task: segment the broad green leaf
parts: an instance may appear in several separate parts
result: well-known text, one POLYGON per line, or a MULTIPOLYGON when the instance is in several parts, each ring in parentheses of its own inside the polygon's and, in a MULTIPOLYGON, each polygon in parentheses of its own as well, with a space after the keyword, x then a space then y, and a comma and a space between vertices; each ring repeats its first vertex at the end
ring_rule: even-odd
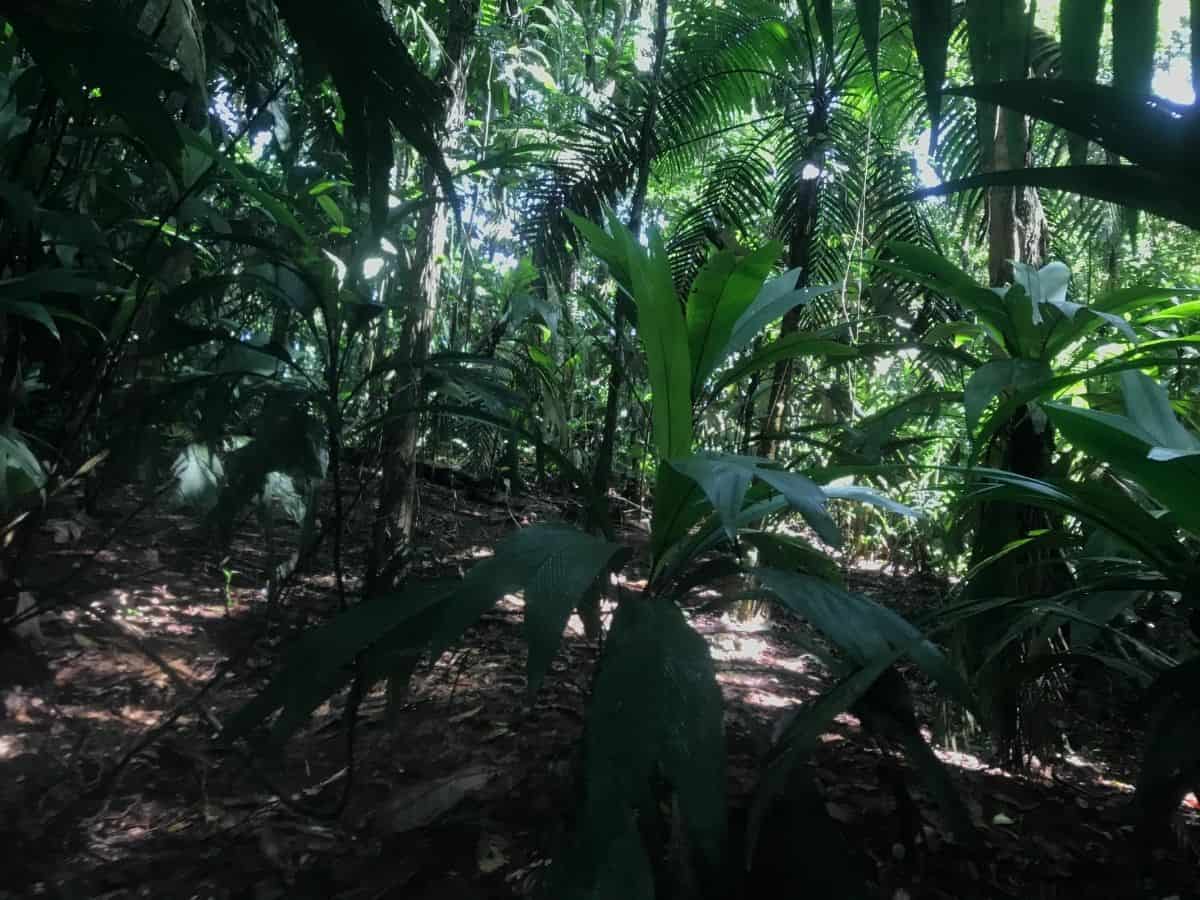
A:
POLYGON ((818 338, 802 332, 789 334, 762 347, 755 353, 729 369, 713 384, 712 393, 716 395, 729 386, 741 382, 751 373, 786 360, 809 356, 823 356, 838 359, 854 358, 858 353, 855 348, 847 344, 825 338, 818 338))
POLYGON ((741 538, 758 551, 758 565, 770 568, 810 574, 842 587, 843 578, 840 566, 836 561, 801 538, 779 533, 763 531, 742 531, 741 538))
POLYGON ((639 245, 633 235, 612 216, 610 224, 623 244, 630 273, 632 291, 638 311, 638 331, 646 356, 652 391, 652 422, 659 459, 671 459, 690 453, 692 440, 692 406, 691 377, 686 322, 674 286, 666 251, 658 234, 652 234, 648 252, 639 245))
POLYGON ((692 395, 697 396, 714 369, 728 353, 727 348, 736 325, 761 292, 763 282, 781 251, 781 245, 772 241, 757 251, 739 259, 733 251, 727 250, 714 253, 697 274, 689 294, 686 309, 686 317, 692 372, 692 395))
POLYGON ((790 719, 765 770, 758 783, 747 829, 745 862, 748 866, 753 860, 764 818, 772 803, 782 794, 794 768, 812 753, 821 734, 838 715, 853 706, 890 667, 903 656, 906 648, 893 648, 843 679, 812 702, 802 707, 790 719))
POLYGON ((630 283, 628 263, 623 246, 617 239, 605 232, 603 228, 590 220, 567 210, 565 214, 576 229, 588 243, 592 250, 609 268, 614 278, 625 285, 627 290, 630 283))
MULTIPOLYGON (((690 847, 702 866, 702 875, 717 876, 723 867, 726 821, 723 704, 706 641, 688 626, 677 606, 662 600, 644 599, 622 603, 615 616, 588 712, 584 750, 586 790, 604 792, 602 803, 654 815, 653 778, 663 778, 675 791, 690 847)), ((591 795, 585 809, 592 809, 597 801, 591 795)))
POLYGON ((900 616, 863 595, 846 591, 813 576, 770 569, 757 569, 756 573, 765 587, 777 597, 785 607, 808 620, 845 654, 855 666, 863 667, 902 648, 944 691, 969 708, 973 706, 972 694, 960 675, 936 646, 922 638, 921 632, 900 616))
POLYGON ((1150 323, 1167 320, 1188 319, 1200 315, 1200 300, 1194 300, 1185 302, 1145 315, 1138 320, 1141 324, 1150 323))
POLYGON ((840 546, 841 536, 827 509, 827 496, 812 480, 800 474, 771 467, 771 461, 760 458, 728 454, 700 453, 684 459, 671 460, 670 464, 697 483, 717 512, 730 539, 735 537, 739 517, 750 481, 755 477, 779 492, 795 510, 799 512, 823 540, 832 546, 840 546))
POLYGON ((910 507, 883 495, 868 487, 858 485, 849 484, 845 485, 827 485, 821 488, 822 492, 830 499, 847 500, 866 503, 909 518, 920 518, 919 513, 910 507))
POLYGON ((908 199, 920 199, 997 186, 1026 186, 1047 188, 1078 194, 1137 209, 1148 211, 1196 229, 1200 228, 1200 205, 1194 183, 1189 177, 1165 175, 1139 165, 1081 165, 1034 167, 985 173, 949 181, 913 192, 908 199))
POLYGON ((341 227, 345 227, 345 217, 341 209, 333 198, 326 193, 322 193, 317 196, 317 201, 322 210, 334 226, 341 227))
POLYGON ((714 457, 708 454, 696 454, 687 458, 670 461, 673 467, 697 483, 720 517, 727 535, 732 542, 736 537, 736 521, 744 502, 746 492, 754 476, 754 466, 746 464, 739 459, 714 457))
POLYGON ((1182 426, 1177 418, 1165 387, 1141 371, 1133 370, 1119 374, 1126 415, 1137 425, 1159 446, 1174 450, 1189 452, 1200 450, 1200 440, 1182 426))
POLYGON ((1179 524, 1193 533, 1200 533, 1200 456, 1190 454, 1170 459, 1153 459, 1150 455, 1155 446, 1154 437, 1130 420, 1113 414, 1059 404, 1044 404, 1045 411, 1054 424, 1071 443, 1098 459, 1104 460, 1118 471, 1134 480, 1160 504, 1174 514, 1179 524))
MULTIPOLYGON (((353 676, 352 661, 361 654, 369 682, 391 676, 402 662, 427 652, 436 659, 504 595, 527 589, 551 556, 564 549, 565 529, 558 526, 537 526, 517 531, 497 544, 495 555, 474 566, 461 581, 416 585, 397 594, 368 600, 335 617, 329 624, 307 631, 285 655, 282 669, 255 698, 235 713, 226 727, 231 737, 243 736, 278 709, 283 709, 271 729, 274 741, 281 742, 302 725, 312 710, 353 676)), ((544 574, 535 591, 551 590, 556 583, 569 587, 570 577, 557 570, 544 574)), ((547 648, 539 646, 539 656, 547 648)))
POLYGON ((544 559, 534 571, 525 588, 524 626, 529 648, 527 675, 529 696, 534 697, 556 653, 570 614, 597 580, 610 570, 626 550, 621 545, 608 542, 575 529, 548 525, 538 529, 538 536, 547 551, 544 559))
POLYGON ((29 301, 12 300, 0 298, 0 312, 25 318, 38 323, 48 330, 55 339, 62 340, 59 332, 48 310, 43 304, 29 301))
POLYGON ((955 299, 964 307, 974 313, 1002 347, 1013 342, 1012 327, 1004 301, 992 291, 980 285, 969 275, 938 254, 918 245, 899 241, 890 241, 886 248, 903 265, 897 265, 881 259, 872 259, 872 265, 908 278, 955 299))
POLYGON ((7 425, 0 425, 0 512, 7 513, 13 509, 14 502, 22 495, 41 490, 46 483, 47 477, 44 469, 19 432, 7 425))
POLYGON ((764 328, 798 306, 805 306, 815 298, 836 290, 836 285, 831 285, 799 289, 793 289, 800 269, 794 269, 767 283, 737 321, 719 362, 723 361, 747 348, 764 328))
POLYGON ((972 374, 965 387, 964 394, 964 404, 969 433, 974 434, 986 409, 994 399, 1010 389, 1020 389, 1039 384, 1052 377, 1053 373, 1048 364, 1039 360, 1023 359, 997 359, 983 365, 972 374))
POLYGON ((656 474, 651 533, 651 552, 654 580, 658 575, 668 552, 703 516, 705 508, 695 482, 673 466, 660 461, 656 474))

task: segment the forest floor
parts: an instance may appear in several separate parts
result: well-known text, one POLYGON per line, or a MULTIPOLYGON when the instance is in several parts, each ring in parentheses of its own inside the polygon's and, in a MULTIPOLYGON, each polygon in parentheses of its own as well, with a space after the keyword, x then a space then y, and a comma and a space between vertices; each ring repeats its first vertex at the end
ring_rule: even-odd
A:
MULTIPOLYGON (((520 602, 504 601, 453 651, 422 667, 395 721, 386 721, 382 689, 364 698, 354 734, 353 764, 348 759, 342 696, 321 707, 279 760, 258 759, 218 741, 218 724, 265 682, 291 636, 335 612, 337 590, 325 556, 272 609, 264 598, 267 542, 249 518, 224 559, 195 518, 154 507, 142 510, 132 489, 111 503, 111 519, 53 518, 47 522, 30 582, 57 583, 81 564, 59 594, 64 603, 41 625, 45 643, 36 651, 12 643, 0 649, 0 898, 429 898, 530 897, 567 825, 573 802, 571 772, 596 654, 575 619, 537 701, 526 701, 520 602)), ((845 714, 823 739, 811 766, 832 828, 840 832, 875 896, 886 898, 1047 898, 1200 897, 1200 820, 1181 806, 1173 844, 1144 862, 1133 851, 1130 800, 1138 750, 1139 711, 1115 695, 1093 700, 1090 721, 1060 723, 1074 736, 1074 752, 1021 776, 1003 772, 968 754, 939 750, 978 825, 980 840, 971 846, 949 839, 936 805, 895 754, 845 714)), ((730 796, 744 809, 764 750, 780 717, 830 684, 829 676, 803 648, 800 623, 693 611, 691 621, 709 640, 727 704, 730 796)), ((422 551, 414 562, 416 578, 460 572, 515 526, 561 517, 553 498, 474 498, 428 483, 422 487, 422 551)), ((848 574, 854 587, 905 613, 936 603, 942 585, 858 568, 848 574)), ((347 572, 360 573, 370 511, 360 503, 345 542, 347 572)), ((800 832, 778 836, 787 857, 774 875, 804 879, 803 847, 817 836, 800 832)), ((928 724, 936 712, 932 696, 918 691, 918 711, 928 724)), ((829 896, 779 885, 772 896, 829 896)))

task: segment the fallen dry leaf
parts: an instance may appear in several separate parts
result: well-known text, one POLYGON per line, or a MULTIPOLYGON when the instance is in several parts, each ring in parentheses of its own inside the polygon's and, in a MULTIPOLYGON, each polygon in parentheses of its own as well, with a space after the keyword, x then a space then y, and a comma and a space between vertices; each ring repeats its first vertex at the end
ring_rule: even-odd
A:
POLYGON ((499 773, 495 768, 474 766, 465 768, 450 776, 421 784, 403 786, 394 791, 386 803, 384 812, 380 820, 383 830, 393 833, 402 833, 428 825, 449 811, 470 794, 479 791, 499 773))

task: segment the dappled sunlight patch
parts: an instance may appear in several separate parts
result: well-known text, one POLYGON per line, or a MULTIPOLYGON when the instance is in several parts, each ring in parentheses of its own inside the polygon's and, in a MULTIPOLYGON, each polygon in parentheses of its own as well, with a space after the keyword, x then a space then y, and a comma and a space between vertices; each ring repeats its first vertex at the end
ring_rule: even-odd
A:
POLYGON ((4 735, 0 737, 0 762, 13 759, 25 752, 27 741, 25 735, 4 735))

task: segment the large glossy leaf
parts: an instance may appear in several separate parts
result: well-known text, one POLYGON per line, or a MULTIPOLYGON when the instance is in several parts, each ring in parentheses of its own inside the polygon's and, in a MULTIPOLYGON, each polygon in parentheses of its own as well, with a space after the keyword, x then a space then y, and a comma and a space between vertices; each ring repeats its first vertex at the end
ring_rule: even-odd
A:
POLYGON ((692 395, 698 395, 713 370, 730 353, 728 346, 736 326, 763 289, 763 282, 781 252, 781 245, 773 241, 753 253, 740 258, 731 250, 716 252, 701 269, 692 284, 686 307, 686 320, 692 371, 692 395))
POLYGON ((1098 459, 1104 460, 1118 471, 1134 480, 1160 504, 1173 513, 1180 525, 1194 533, 1200 533, 1200 456, 1190 452, 1183 455, 1161 454, 1155 459, 1151 454, 1158 445, 1153 436, 1129 419, 1108 413, 1055 403, 1045 405, 1046 413, 1054 424, 1071 443, 1098 459))
POLYGON ((974 434, 987 407, 994 399, 1010 389, 1026 388, 1049 379, 1053 374, 1049 365, 1041 360, 1008 358, 992 360, 975 371, 967 381, 964 392, 964 404, 969 434, 974 434))
POLYGON ((615 616, 589 707, 585 740, 585 800, 575 852, 563 861, 576 871, 559 875, 576 886, 566 896, 601 897, 596 886, 611 877, 615 846, 627 838, 632 814, 649 820, 660 814, 653 784, 659 778, 674 790, 689 846, 702 878, 719 877, 723 868, 726 819, 722 698, 705 640, 688 626, 675 604, 659 600, 638 600, 621 604, 615 616))
POLYGON ((527 674, 529 696, 535 695, 556 653, 570 614, 597 581, 614 567, 621 556, 629 554, 626 548, 568 527, 543 526, 537 530, 537 537, 547 551, 543 560, 534 570, 525 587, 524 627, 529 647, 527 674))
POLYGON ((691 367, 689 358, 687 325, 675 289, 666 252, 658 233, 651 235, 649 248, 642 248, 636 237, 611 213, 609 219, 610 234, 624 258, 630 280, 630 286, 638 313, 638 332, 645 352, 652 391, 653 423, 656 449, 660 460, 684 456, 691 451, 692 429, 691 367))
POLYGON ((795 510, 799 512, 823 540, 832 546, 840 546, 841 536, 826 508, 827 497, 820 487, 806 476, 772 467, 770 460, 733 454, 699 453, 686 458, 669 461, 670 465, 696 482, 719 515, 728 536, 734 539, 746 492, 752 479, 757 478, 779 492, 795 510))
POLYGON ((47 477, 45 471, 20 434, 9 425, 0 425, 0 513, 7 513, 12 509, 15 501, 22 495, 39 490, 45 485, 47 477))
POLYGON ((1200 449, 1200 440, 1179 422, 1165 387, 1141 371, 1134 370, 1121 373, 1119 377, 1126 415, 1138 426, 1159 446, 1174 450, 1189 452, 1200 449))
POLYGON ((862 485, 846 484, 835 484, 822 487, 822 492, 830 499, 855 501, 878 507, 899 515, 911 518, 919 518, 917 511, 908 506, 879 493, 871 488, 862 485))
MULTIPOLYGON (((536 585, 539 624, 534 629, 540 641, 547 636, 546 620, 555 617, 556 598, 547 602, 542 592, 559 588, 572 591, 586 579, 582 571, 564 571, 560 551, 585 548, 589 566, 595 562, 592 579, 613 556, 595 550, 605 542, 559 526, 536 526, 513 533, 498 544, 494 556, 474 566, 460 582, 448 581, 413 586, 397 594, 369 600, 349 609, 325 625, 308 631, 286 652, 281 669, 262 691, 232 716, 226 728, 230 737, 244 736, 277 710, 281 710, 270 731, 277 744, 301 727, 313 709, 353 677, 352 662, 361 655, 364 671, 370 681, 391 676, 403 660, 413 661, 424 652, 438 657, 503 596, 536 585)), ((542 667, 554 650, 539 642, 537 667, 542 667)))
POLYGON ((901 265, 878 259, 871 261, 875 266, 908 278, 955 299, 965 308, 973 312, 1001 346, 1014 345, 1015 338, 1003 299, 977 282, 970 276, 939 254, 921 246, 902 241, 890 241, 886 247, 901 265))
POLYGON ((758 295, 737 320, 719 361, 723 361, 747 348, 766 326, 779 319, 796 307, 806 305, 816 298, 836 290, 836 285, 830 285, 799 289, 793 289, 800 269, 793 269, 764 285, 758 295))
POLYGON ((901 647, 948 694, 969 709, 973 706, 972 694, 960 675, 936 646, 922 638, 921 632, 900 616, 863 595, 846 591, 825 581, 808 575, 763 568, 755 571, 764 587, 778 597, 785 607, 807 619, 817 628, 858 667, 865 667, 901 647))

